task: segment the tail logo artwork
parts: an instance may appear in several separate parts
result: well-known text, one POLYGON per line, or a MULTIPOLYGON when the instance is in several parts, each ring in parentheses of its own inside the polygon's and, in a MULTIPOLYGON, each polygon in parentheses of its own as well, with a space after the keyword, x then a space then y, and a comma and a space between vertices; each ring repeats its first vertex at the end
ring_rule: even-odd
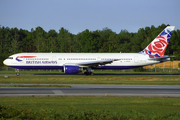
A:
POLYGON ((165 29, 152 41, 142 52, 149 55, 150 58, 158 58, 163 57, 164 54, 170 39, 171 35, 172 35, 172 31, 171 29, 167 27, 166 29, 165 29))

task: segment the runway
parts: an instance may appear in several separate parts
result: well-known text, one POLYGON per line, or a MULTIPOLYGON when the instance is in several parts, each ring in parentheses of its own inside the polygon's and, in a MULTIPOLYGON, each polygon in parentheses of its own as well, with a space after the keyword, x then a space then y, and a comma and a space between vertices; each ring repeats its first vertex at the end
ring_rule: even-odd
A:
POLYGON ((1 97, 6 96, 10 97, 17 96, 106 96, 106 97, 110 96, 129 97, 135 96, 148 97, 180 97, 180 86, 168 86, 148 85, 68 85, 72 87, 71 88, 67 88, 51 87, 0 87, 0 95, 1 97))

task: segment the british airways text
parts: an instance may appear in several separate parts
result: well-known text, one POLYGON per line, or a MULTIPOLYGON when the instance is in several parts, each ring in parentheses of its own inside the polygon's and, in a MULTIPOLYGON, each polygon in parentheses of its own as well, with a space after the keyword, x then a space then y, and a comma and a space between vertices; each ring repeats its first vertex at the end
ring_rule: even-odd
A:
POLYGON ((26 61, 26 64, 57 64, 57 61, 26 61))

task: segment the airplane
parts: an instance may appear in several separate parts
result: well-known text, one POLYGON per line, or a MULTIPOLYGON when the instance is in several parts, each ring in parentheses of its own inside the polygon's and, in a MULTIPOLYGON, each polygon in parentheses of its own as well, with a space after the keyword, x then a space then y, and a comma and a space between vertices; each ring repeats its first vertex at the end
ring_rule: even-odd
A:
MULTIPOLYGON (((92 70, 97 69, 130 69, 159 63, 169 61, 170 57, 164 54, 175 26, 167 26, 146 48, 140 52, 138 53, 21 53, 15 54, 10 56, 2 62, 5 64, 5 65, 16 69, 16 70, 21 69, 59 69, 66 74, 77 74, 77 73, 85 71, 84 74, 89 75, 93 75, 93 74, 92 70)), ((19 70, 16 74, 17 76, 20 75, 19 70)))

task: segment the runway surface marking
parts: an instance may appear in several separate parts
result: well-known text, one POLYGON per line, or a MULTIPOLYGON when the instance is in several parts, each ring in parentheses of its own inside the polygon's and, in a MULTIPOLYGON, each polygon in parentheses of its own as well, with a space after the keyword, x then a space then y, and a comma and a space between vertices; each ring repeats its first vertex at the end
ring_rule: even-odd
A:
POLYGON ((51 90, 55 93, 53 94, 64 95, 64 93, 60 90, 51 90))

